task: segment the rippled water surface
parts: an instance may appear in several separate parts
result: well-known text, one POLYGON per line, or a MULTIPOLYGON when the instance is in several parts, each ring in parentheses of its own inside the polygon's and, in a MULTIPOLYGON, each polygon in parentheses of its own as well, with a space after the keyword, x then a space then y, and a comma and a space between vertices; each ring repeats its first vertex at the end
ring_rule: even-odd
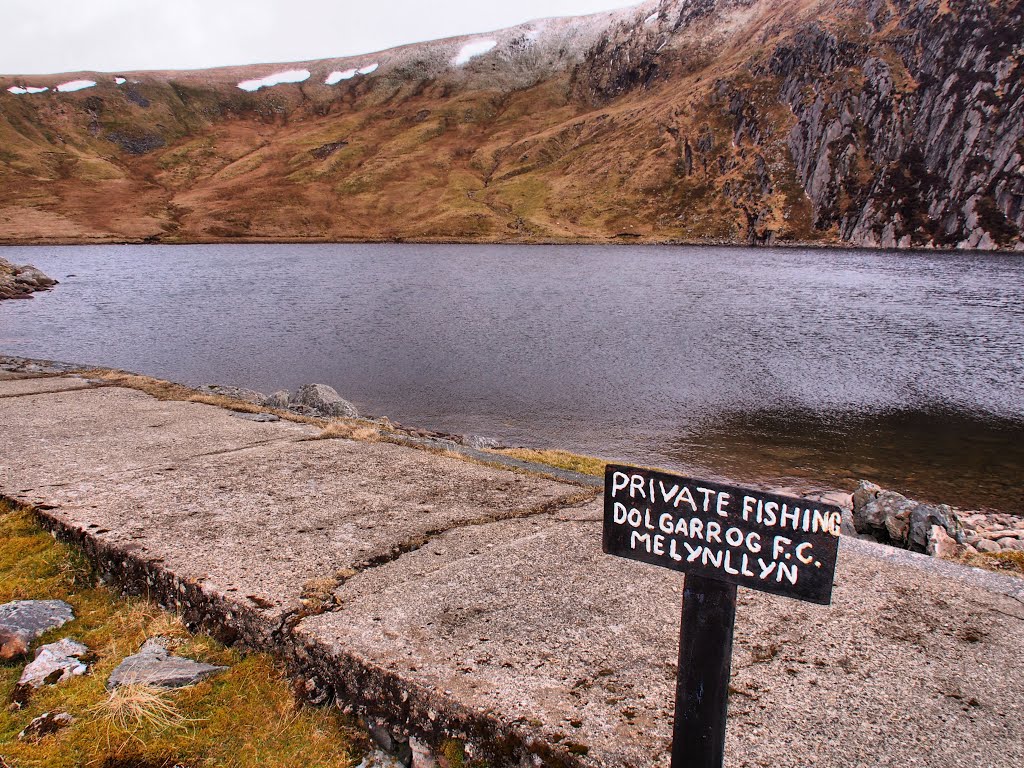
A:
POLYGON ((0 248, 0 256, 17 263, 34 263, 62 284, 32 301, 0 302, 0 352, 113 366, 194 384, 215 382, 271 391, 313 381, 329 383, 366 412, 441 431, 490 435, 510 443, 558 447, 746 481, 847 488, 861 476, 913 494, 964 505, 1024 510, 1024 260, 1020 256, 629 246, 206 245, 0 248))

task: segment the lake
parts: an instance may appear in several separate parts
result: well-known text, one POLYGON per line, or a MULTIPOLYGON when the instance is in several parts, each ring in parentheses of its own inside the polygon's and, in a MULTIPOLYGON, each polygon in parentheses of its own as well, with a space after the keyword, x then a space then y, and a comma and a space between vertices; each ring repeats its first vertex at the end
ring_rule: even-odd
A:
POLYGON ((28 247, 0 247, 0 256, 16 263, 33 263, 62 284, 33 300, 0 302, 0 353, 122 368, 189 384, 222 383, 269 391, 327 382, 366 413, 433 430, 494 437, 508 444, 559 448, 741 482, 850 490, 860 477, 915 496, 969 507, 1024 512, 1024 258, 1013 255, 653 246, 508 246, 354 244, 28 247))

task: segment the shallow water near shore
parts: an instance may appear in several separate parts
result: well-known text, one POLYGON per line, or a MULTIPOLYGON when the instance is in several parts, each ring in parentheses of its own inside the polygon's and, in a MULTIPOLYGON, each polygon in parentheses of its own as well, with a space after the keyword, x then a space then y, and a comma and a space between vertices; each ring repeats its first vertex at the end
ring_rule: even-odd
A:
POLYGON ((915 496, 966 506, 1024 512, 1024 259, 1012 255, 628 246, 201 245, 0 248, 0 256, 16 263, 33 263, 62 284, 30 301, 0 302, 0 353, 118 367, 190 384, 229 383, 268 392, 315 381, 330 384, 367 413, 439 431, 487 435, 511 444, 553 447, 746 482, 799 488, 846 488, 862 477, 915 496))

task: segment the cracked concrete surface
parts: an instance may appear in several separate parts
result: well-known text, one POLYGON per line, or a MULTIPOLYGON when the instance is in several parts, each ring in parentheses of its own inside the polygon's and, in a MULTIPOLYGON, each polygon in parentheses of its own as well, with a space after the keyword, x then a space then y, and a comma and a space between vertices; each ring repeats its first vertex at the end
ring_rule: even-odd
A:
MULTIPOLYGON (((200 622, 215 629, 243 614, 262 629, 245 639, 278 649, 300 677, 417 734, 484 738, 500 746, 489 757, 496 764, 535 754, 547 765, 667 766, 682 580, 680 575, 601 554, 599 504, 585 488, 390 444, 308 439, 319 430, 286 422, 252 423, 205 404, 158 401, 140 392, 110 387, 59 392, 63 379, 0 380, 0 387, 17 384, 18 397, 0 397, 0 494, 39 505, 54 528, 85 544, 115 576, 140 569, 140 579, 173 604, 181 594, 185 610, 203 596, 200 622), (311 609, 303 600, 312 585, 334 598, 311 609)), ((844 539, 833 606, 822 607, 740 590, 726 764, 732 768, 770 766, 1016 766, 1024 763, 1024 593, 1020 582, 950 565, 918 567, 925 560, 844 539)))

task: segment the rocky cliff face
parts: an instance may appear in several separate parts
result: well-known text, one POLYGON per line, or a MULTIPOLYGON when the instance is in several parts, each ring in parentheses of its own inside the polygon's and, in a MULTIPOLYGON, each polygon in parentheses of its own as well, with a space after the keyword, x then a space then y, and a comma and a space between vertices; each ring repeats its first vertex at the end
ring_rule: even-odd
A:
POLYGON ((1021 66, 1024 17, 1021 3, 967 2, 953 11, 935 4, 874 0, 867 9, 863 39, 840 39, 836 33, 816 24, 799 31, 790 42, 778 46, 764 69, 781 79, 780 96, 798 118, 789 135, 789 145, 803 185, 814 206, 815 227, 838 226, 841 239, 862 245, 901 246, 929 244, 988 248, 1019 243, 1024 223, 1024 70, 1021 66), (872 36, 883 33, 880 47, 872 36))
MULTIPOLYGON (((243 92, 237 83, 267 75, 270 68, 238 68, 196 73, 139 73, 77 93, 0 93, 0 240, 397 239, 487 241, 701 241, 761 243, 804 241, 891 247, 1024 248, 1024 0, 661 0, 611 14, 529 24, 494 34, 429 43, 361 57, 295 65, 311 72, 308 80, 243 92)), ((4 89, 53 86, 39 78, 5 78, 4 89)))

